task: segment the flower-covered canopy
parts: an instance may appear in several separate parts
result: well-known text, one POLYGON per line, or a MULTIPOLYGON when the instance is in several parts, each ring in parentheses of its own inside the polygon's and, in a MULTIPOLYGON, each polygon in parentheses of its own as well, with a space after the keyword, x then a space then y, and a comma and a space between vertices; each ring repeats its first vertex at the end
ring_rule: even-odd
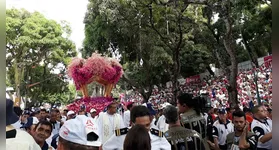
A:
POLYGON ((79 58, 74 58, 71 62, 68 67, 68 72, 69 76, 73 79, 77 90, 81 90, 83 94, 84 97, 88 97, 87 84, 89 84, 95 81, 105 86, 105 97, 109 97, 112 89, 114 86, 119 80, 123 74, 123 70, 121 65, 116 59, 107 57, 104 57, 99 54, 93 52, 92 56, 87 59, 79 58))

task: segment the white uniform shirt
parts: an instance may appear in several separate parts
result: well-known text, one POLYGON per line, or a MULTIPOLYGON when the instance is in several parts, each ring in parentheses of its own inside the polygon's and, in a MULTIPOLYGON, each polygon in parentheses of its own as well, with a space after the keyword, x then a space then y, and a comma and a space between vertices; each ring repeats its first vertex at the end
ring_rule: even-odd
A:
POLYGON ((228 119, 226 124, 224 124, 218 120, 214 122, 213 127, 213 132, 212 130, 213 137, 218 139, 218 144, 221 145, 225 145, 226 143, 226 139, 228 134, 232 132, 234 132, 234 127, 232 123, 231 123, 228 119))
POLYGON ((123 121, 122 116, 116 113, 113 115, 111 115, 106 112, 104 113, 100 113, 98 118, 97 121, 99 129, 99 133, 100 133, 99 137, 101 140, 103 145, 107 140, 104 135, 105 133, 108 134, 109 137, 113 135, 115 130, 120 128, 124 128, 125 126, 123 121), (104 127, 108 125, 108 127, 107 129, 103 129, 106 128, 106 127, 104 127), (118 122, 115 121, 118 120, 118 122), (117 127, 118 126, 120 127, 117 127))
POLYGON ((19 130, 21 129, 16 129, 16 134, 15 138, 10 138, 6 139, 6 149, 9 150, 41 150, 41 148, 35 141, 32 136, 25 131, 19 130))
POLYGON ((153 128, 157 129, 157 126, 155 124, 156 120, 155 117, 154 117, 151 123, 151 128, 153 128))
POLYGON ((166 132, 168 129, 169 125, 165 122, 166 120, 165 116, 163 115, 159 117, 157 124, 158 129, 163 132, 166 132))
MULTIPOLYGON (((264 122, 261 121, 255 118, 254 118, 251 124, 251 131, 253 132, 257 135, 258 139, 259 140, 260 140, 261 137, 270 132, 272 132, 272 121, 269 119, 268 121, 264 122)), ((262 142, 258 141, 258 145, 257 148, 262 148, 269 149, 271 150, 272 148, 272 139, 264 143, 260 143, 262 142)))
MULTIPOLYGON (((124 141, 126 136, 126 134, 118 136, 115 135, 115 132, 114 134, 107 142, 103 144, 102 149, 105 150, 123 150, 124 141)), ((171 146, 169 142, 167 141, 165 137, 161 137, 151 134, 150 130, 149 133, 151 140, 151 150, 171 150, 171 146)))
POLYGON ((130 110, 128 110, 124 112, 124 114, 123 119, 125 127, 129 127, 130 123, 130 110))

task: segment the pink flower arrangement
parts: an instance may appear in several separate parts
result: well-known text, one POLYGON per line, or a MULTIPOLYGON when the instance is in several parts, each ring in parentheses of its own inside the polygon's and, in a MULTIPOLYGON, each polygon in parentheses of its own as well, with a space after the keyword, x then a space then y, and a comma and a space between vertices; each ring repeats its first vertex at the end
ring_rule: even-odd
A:
POLYGON ((101 97, 97 97, 93 98, 83 98, 72 103, 67 106, 68 110, 71 110, 77 113, 80 109, 81 104, 86 106, 86 111, 89 112, 92 108, 96 109, 97 113, 97 114, 104 110, 105 107, 113 101, 113 98, 109 97, 111 98, 101 97))
POLYGON ((104 70, 105 71, 101 74, 101 78, 102 78, 108 82, 108 83, 112 83, 113 78, 116 73, 116 70, 112 67, 109 65, 108 65, 103 68, 104 70))
POLYGON ((78 90, 80 89, 82 85, 87 84, 88 80, 93 77, 92 76, 91 69, 87 67, 84 67, 85 60, 81 58, 74 58, 71 63, 68 67, 68 73, 71 78, 73 78, 77 91, 78 90))
POLYGON ((121 64, 115 59, 111 58, 103 57, 99 54, 95 53, 93 53, 91 57, 90 56, 87 60, 80 58, 74 58, 68 67, 68 71, 69 75, 74 81, 77 90, 80 90, 81 86, 88 84, 92 82, 94 77, 99 77, 106 81, 106 83, 111 84, 116 84, 122 76, 123 74, 123 70, 121 64))

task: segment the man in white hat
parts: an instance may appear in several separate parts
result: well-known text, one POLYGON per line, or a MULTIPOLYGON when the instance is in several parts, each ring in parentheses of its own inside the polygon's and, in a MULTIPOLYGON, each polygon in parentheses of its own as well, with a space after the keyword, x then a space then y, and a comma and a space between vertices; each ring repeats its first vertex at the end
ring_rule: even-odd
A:
POLYGON ((68 120, 72 119, 76 117, 76 115, 74 111, 71 110, 67 112, 67 120, 68 120))
MULTIPOLYGON (((154 150, 171 150, 171 146, 164 136, 163 137, 163 132, 151 127, 151 123, 150 112, 148 108, 144 106, 134 106, 132 110, 131 111, 131 117, 132 127, 137 124, 139 124, 145 126, 149 133, 151 141, 151 149, 154 150)), ((122 129, 115 130, 115 132, 113 136, 105 143, 103 144, 102 149, 105 150, 115 150, 115 149, 119 150, 123 149, 123 146, 126 135, 128 133, 129 129, 130 128, 120 128, 122 129)))
POLYGON ((98 150, 101 144, 100 140, 99 139, 98 124, 91 118, 84 115, 79 115, 74 119, 72 119, 65 122, 61 128, 59 132, 58 143, 57 150, 71 150, 69 149, 78 150, 83 150, 87 149, 94 150, 98 150))
POLYGON ((40 147, 35 141, 31 135, 30 135, 26 132, 19 129, 16 129, 11 125, 19 120, 19 117, 14 113, 13 108, 13 101, 9 99, 6 99, 6 149, 9 150, 38 150, 42 149, 40 147))
POLYGON ((97 113, 96 109, 92 108, 90 111, 90 115, 92 119, 96 120, 97 116, 96 118, 97 115, 97 113))

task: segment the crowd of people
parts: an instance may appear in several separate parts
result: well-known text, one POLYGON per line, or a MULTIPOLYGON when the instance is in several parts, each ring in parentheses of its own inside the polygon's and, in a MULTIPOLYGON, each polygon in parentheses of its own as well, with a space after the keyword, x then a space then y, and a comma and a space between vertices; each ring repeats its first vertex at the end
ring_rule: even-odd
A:
MULTIPOLYGON (((239 104, 239 107, 243 108, 246 107, 251 107, 255 105, 258 105, 258 101, 256 85, 255 80, 255 74, 257 77, 257 83, 259 95, 261 102, 268 105, 272 105, 272 63, 263 63, 259 68, 255 69, 240 70, 237 77, 237 88, 239 104)), ((183 84, 185 85, 180 85, 179 90, 187 93, 191 93, 195 96, 197 95, 206 94, 210 96, 211 103, 212 107, 217 108, 224 108, 229 107, 227 85, 228 87, 229 82, 226 76, 222 75, 216 76, 211 75, 202 79, 201 82, 189 83, 183 84)), ((149 101, 155 105, 159 105, 168 102, 172 101, 173 97, 173 89, 171 86, 160 90, 157 88, 153 89, 152 94, 150 97, 149 101)), ((140 93, 136 91, 127 97, 127 101, 130 101, 138 103, 142 103, 143 99, 140 93)))
POLYGON ((93 107, 88 113, 85 105, 81 105, 79 111, 65 109, 61 110, 54 107, 49 110, 43 108, 39 109, 31 109, 27 108, 23 110, 19 107, 15 106, 13 101, 6 97, 6 133, 7 149, 14 150, 92 150, 189 150, 267 150, 272 150, 272 66, 264 64, 256 70, 242 70, 237 77, 239 106, 231 107, 228 102, 228 94, 227 89, 228 81, 225 76, 208 76, 199 83, 180 85, 180 92, 176 99, 177 106, 168 103, 173 97, 171 87, 162 90, 154 89, 152 95, 147 103, 143 103, 143 99, 140 94, 136 92, 130 96, 127 102, 112 101, 102 112, 98 112, 93 107), (202 94, 207 95, 211 101, 211 106, 205 106, 205 100, 202 94), (259 95, 257 95, 257 90, 255 82, 255 73, 257 76, 257 80, 259 95), (263 104, 258 104, 258 96, 263 104))
POLYGON ((53 107, 49 112, 44 109, 37 110, 33 112, 27 109, 22 111, 19 107, 14 107, 12 100, 7 99, 6 112, 6 127, 7 149, 54 150, 73 150, 77 149, 82 150, 94 149, 103 150, 180 150, 236 150, 240 149, 249 150, 272 150, 272 109, 264 105, 258 105, 250 109, 247 106, 242 109, 238 107, 232 108, 221 109, 210 107, 205 111, 202 106, 203 98, 189 93, 180 93, 177 99, 177 107, 166 102, 156 112, 151 103, 137 104, 133 102, 126 103, 123 108, 121 103, 114 101, 109 104, 104 112, 97 113, 93 107, 88 113, 83 105, 80 107, 80 111, 76 112, 67 109, 61 110, 53 107), (122 109, 124 109, 124 113, 119 113, 122 109))

